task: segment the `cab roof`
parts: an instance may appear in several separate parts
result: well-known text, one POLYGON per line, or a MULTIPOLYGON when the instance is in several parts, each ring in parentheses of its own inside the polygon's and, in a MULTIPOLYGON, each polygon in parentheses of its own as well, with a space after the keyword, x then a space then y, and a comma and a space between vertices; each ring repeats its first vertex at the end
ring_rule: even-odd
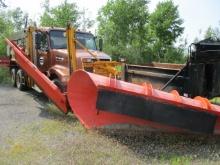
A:
MULTIPOLYGON (((67 31, 66 30, 65 28, 55 27, 38 27, 35 29, 41 31, 45 32, 49 32, 53 30, 63 31, 67 31)), ((81 32, 78 28, 76 31, 78 33, 82 33, 91 34, 93 33, 82 31, 81 32)))

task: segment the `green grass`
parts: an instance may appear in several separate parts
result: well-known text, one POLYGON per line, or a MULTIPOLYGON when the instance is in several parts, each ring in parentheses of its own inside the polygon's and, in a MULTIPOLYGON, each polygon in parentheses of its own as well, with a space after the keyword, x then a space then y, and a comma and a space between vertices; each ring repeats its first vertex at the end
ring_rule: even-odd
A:
POLYGON ((6 84, 11 83, 10 78, 9 72, 9 68, 1 68, 0 66, 0 84, 6 84))
POLYGON ((65 116, 61 114, 57 116, 58 111, 55 111, 53 116, 54 107, 52 110, 47 110, 53 118, 44 120, 40 122, 39 121, 30 123, 28 125, 21 129, 19 135, 14 138, 5 138, 6 146, 0 146, 0 164, 86 164, 90 163, 95 164, 131 164, 129 163, 141 164, 142 161, 135 157, 126 147, 109 138, 94 131, 89 131, 84 128, 72 115, 65 116))
POLYGON ((81 164, 133 164, 169 164, 173 165, 208 164, 220 164, 218 158, 213 158, 219 153, 220 143, 218 138, 200 137, 196 136, 192 137, 168 134, 158 134, 154 133, 145 135, 131 136, 100 133, 99 131, 91 130, 86 130, 72 114, 66 115, 62 114, 54 105, 48 104, 44 110, 45 115, 42 119, 28 123, 23 127, 19 129, 19 132, 13 137, 4 137, 5 145, 0 147, 0 164, 81 164))
POLYGON ((169 156, 166 154, 164 155, 160 155, 159 161, 163 164, 163 163, 167 162, 172 165, 190 165, 192 161, 192 157, 190 156, 184 156, 174 155, 176 154, 169 156))

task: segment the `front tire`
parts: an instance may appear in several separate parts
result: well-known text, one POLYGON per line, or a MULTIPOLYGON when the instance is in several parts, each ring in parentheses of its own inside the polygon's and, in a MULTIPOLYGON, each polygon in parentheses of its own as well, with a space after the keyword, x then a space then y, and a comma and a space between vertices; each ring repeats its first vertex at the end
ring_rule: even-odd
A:
POLYGON ((66 91, 66 89, 59 79, 56 78, 51 81, 59 88, 62 93, 66 91))

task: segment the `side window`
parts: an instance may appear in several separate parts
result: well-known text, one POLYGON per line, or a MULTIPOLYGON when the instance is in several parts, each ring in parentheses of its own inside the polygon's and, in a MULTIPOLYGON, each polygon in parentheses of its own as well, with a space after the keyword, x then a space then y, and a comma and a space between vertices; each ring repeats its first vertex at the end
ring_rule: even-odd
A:
POLYGON ((36 48, 43 51, 47 51, 48 49, 47 35, 44 33, 39 32, 37 33, 36 34, 36 48))

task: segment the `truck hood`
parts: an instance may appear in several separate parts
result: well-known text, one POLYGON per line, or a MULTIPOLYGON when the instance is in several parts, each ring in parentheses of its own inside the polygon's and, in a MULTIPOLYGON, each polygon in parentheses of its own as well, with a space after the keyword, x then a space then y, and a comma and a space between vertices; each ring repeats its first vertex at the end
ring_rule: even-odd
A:
MULTIPOLYGON (((76 57, 79 58, 85 58, 94 59, 94 57, 84 50, 78 49, 76 51, 76 57)), ((106 59, 111 60, 111 57, 108 55, 102 52, 93 50, 89 50, 96 55, 97 55, 97 58, 100 59, 106 59)), ((56 52, 59 54, 66 54, 69 52, 65 49, 57 49, 53 51, 56 52)))

